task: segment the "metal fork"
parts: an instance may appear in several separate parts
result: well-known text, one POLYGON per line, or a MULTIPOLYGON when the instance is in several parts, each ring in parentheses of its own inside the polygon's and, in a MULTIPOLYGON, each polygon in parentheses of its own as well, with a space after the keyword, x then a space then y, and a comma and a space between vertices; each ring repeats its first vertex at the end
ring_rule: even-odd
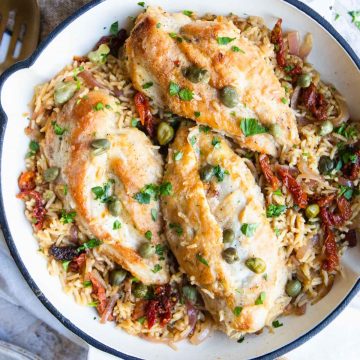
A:
POLYGON ((3 47, 2 51, 5 51, 5 58, 0 64, 0 74, 7 68, 13 64, 30 56, 37 46, 39 38, 40 22, 40 12, 38 2, 35 0, 0 0, 0 47, 3 47))

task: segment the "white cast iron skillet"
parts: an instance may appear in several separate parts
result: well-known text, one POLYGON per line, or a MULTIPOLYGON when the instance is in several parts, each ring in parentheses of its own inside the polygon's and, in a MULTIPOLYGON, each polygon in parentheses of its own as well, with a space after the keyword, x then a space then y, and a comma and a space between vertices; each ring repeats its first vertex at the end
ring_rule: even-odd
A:
MULTIPOLYGON (((345 307, 360 288, 360 252, 359 247, 348 250, 342 261, 346 277, 337 279, 331 293, 314 306, 310 306, 305 316, 283 318, 284 326, 275 330, 275 334, 270 334, 266 330, 261 336, 248 336, 241 345, 223 335, 217 332, 198 347, 185 342, 178 344, 179 350, 175 351, 164 345, 147 342, 115 328, 112 323, 102 325, 93 319, 95 309, 79 306, 62 292, 59 281, 48 274, 45 261, 37 252, 37 244, 32 235, 32 230, 24 216, 23 202, 17 199, 17 179, 24 166, 24 158, 29 142, 23 131, 28 122, 22 113, 29 111, 28 106, 36 84, 47 81, 72 60, 73 55, 81 55, 87 53, 101 36, 107 34, 111 24, 118 19, 121 26, 126 24, 129 16, 133 16, 143 9, 137 5, 137 0, 110 0, 91 2, 65 21, 43 42, 30 59, 17 64, 0 77, 1 168, 0 221, 7 242, 15 261, 29 285, 49 311, 71 330, 93 346, 125 359, 166 359, 181 360, 222 359, 226 360, 256 358, 269 359, 287 352, 303 343, 323 328, 345 307)), ((168 11, 192 10, 201 13, 227 14, 233 12, 241 15, 250 14, 264 17, 269 27, 273 26, 277 18, 282 17, 284 29, 296 29, 302 33, 311 32, 314 37, 314 47, 309 59, 325 80, 333 82, 347 99, 353 119, 360 116, 360 104, 358 100, 360 92, 360 61, 342 37, 320 16, 305 5, 296 0, 228 0, 214 1, 192 0, 148 0, 145 5, 160 5, 168 11)))

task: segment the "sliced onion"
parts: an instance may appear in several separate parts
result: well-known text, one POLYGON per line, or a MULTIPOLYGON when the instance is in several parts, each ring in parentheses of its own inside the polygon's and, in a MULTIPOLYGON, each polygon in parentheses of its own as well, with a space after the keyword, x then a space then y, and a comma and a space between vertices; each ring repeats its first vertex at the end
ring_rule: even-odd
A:
POLYGON ((101 317, 100 321, 101 323, 105 323, 108 319, 110 315, 111 315, 115 305, 120 296, 119 295, 118 293, 117 293, 113 295, 108 302, 104 311, 101 317))
POLYGON ((329 275, 328 281, 328 285, 326 286, 323 284, 321 288, 318 292, 317 296, 315 297, 311 303, 311 305, 313 305, 315 304, 328 294, 332 288, 332 287, 334 283, 335 276, 333 275, 329 275))
POLYGON ((353 182, 350 180, 340 176, 338 178, 338 183, 343 186, 352 187, 354 186, 353 182))
POLYGON ((305 36, 305 37, 304 41, 300 47, 299 54, 300 58, 304 59, 308 56, 312 49, 313 45, 313 37, 311 33, 307 33, 305 36))
POLYGON ((70 229, 70 236, 71 242, 76 243, 78 243, 78 227, 74 224, 73 223, 70 229))
POLYGON ((91 274, 101 285, 105 290, 107 287, 107 286, 104 280, 100 275, 98 271, 94 269, 95 270, 92 270, 91 274))
POLYGON ((349 121, 350 115, 347 104, 343 97, 339 92, 335 92, 334 96, 336 100, 339 107, 339 113, 337 117, 333 120, 332 121, 335 126, 339 126, 341 123, 349 121))
POLYGON ((301 88, 300 86, 296 86, 293 92, 290 101, 291 107, 294 111, 297 107, 300 94, 301 88))
POLYGON ((193 345, 197 345, 203 342, 211 333, 212 328, 211 321, 208 319, 206 319, 205 322, 199 325, 200 326, 200 330, 199 331, 195 331, 193 335, 189 338, 189 340, 193 345))
POLYGON ((132 288, 132 280, 129 278, 127 278, 124 283, 124 300, 125 302, 129 300, 131 296, 132 288))
POLYGON ((289 32, 287 35, 289 49, 289 53, 293 55, 299 56, 300 46, 300 36, 298 31, 292 31, 294 32, 289 32))
POLYGON ((90 88, 98 87, 99 88, 104 88, 106 87, 97 80, 96 79, 90 71, 86 70, 83 71, 78 74, 79 78, 80 76, 84 81, 86 86, 87 86, 90 88))

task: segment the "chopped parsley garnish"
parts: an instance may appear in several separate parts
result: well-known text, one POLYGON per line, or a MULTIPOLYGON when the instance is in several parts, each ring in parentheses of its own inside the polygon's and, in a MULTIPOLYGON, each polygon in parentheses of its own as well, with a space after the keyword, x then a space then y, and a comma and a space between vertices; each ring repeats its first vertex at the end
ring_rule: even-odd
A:
POLYGON ((88 306, 93 307, 97 307, 99 303, 97 302, 99 301, 92 301, 94 302, 90 302, 89 301, 88 306))
POLYGON ((353 193, 353 188, 346 186, 340 185, 339 193, 338 195, 339 197, 344 196, 347 200, 351 200, 353 193))
POLYGON ((172 184, 169 182, 165 182, 167 183, 162 183, 159 188, 159 192, 161 196, 171 195, 172 193, 172 184))
POLYGON ((65 183, 63 186, 63 193, 65 197, 68 193, 68 187, 65 183))
POLYGON ((169 92, 170 96, 174 96, 178 95, 181 100, 188 101, 192 100, 194 95, 192 91, 190 89, 186 88, 181 88, 179 85, 172 81, 170 81, 169 86, 169 92))
POLYGON ((283 98, 282 96, 281 101, 283 104, 287 104, 288 102, 288 101, 284 96, 283 98))
POLYGON ((144 316, 141 317, 136 320, 142 325, 143 325, 146 319, 146 317, 144 316))
POLYGON ((264 303, 266 297, 266 293, 265 292, 261 292, 258 298, 256 299, 255 304, 256 305, 260 305, 264 303))
POLYGON ((160 28, 161 27, 161 23, 157 23, 156 26, 156 28, 160 28))
POLYGON ((76 216, 76 212, 74 211, 70 212, 66 212, 63 208, 62 213, 60 218, 60 222, 64 224, 66 224, 74 222, 75 216, 76 216))
POLYGON ((106 103, 105 108, 110 110, 111 109, 113 108, 108 104, 107 105, 106 103))
POLYGON ((244 335, 243 337, 242 335, 237 341, 237 343, 242 343, 245 339, 244 335))
POLYGON ((116 36, 118 34, 119 28, 118 21, 117 21, 113 23, 112 23, 110 27, 110 34, 116 36))
POLYGON ((134 199, 141 204, 149 204, 151 199, 151 198, 150 194, 142 192, 139 192, 134 195, 134 199))
POLYGON ((86 249, 91 249, 96 247, 102 244, 102 241, 101 241, 96 238, 93 238, 89 240, 90 241, 84 243, 77 248, 77 252, 80 252, 85 250, 86 249))
POLYGON ((243 309, 241 306, 236 306, 233 310, 233 312, 236 317, 240 316, 241 313, 243 309))
POLYGON ((223 37, 217 37, 217 43, 220 45, 226 45, 235 40, 237 38, 223 37))
POLYGON ((150 270, 154 273, 155 273, 159 272, 162 268, 160 264, 156 264, 152 270, 150 270))
POLYGON ((271 204, 267 206, 266 215, 268 217, 277 217, 281 215, 286 209, 286 206, 284 205, 279 205, 271 204))
POLYGON ((236 46, 232 46, 231 49, 233 52, 239 52, 245 54, 245 51, 236 46))
POLYGON ((55 134, 59 136, 63 135, 66 130, 67 132, 67 129, 62 127, 58 125, 56 121, 52 121, 52 123, 51 123, 53 127, 55 134))
POLYGON ((352 20, 352 23, 354 23, 356 27, 360 30, 360 10, 356 11, 351 11, 347 13, 351 16, 352 20))
POLYGON ((277 320, 276 320, 272 322, 272 326, 275 328, 277 328, 283 326, 283 323, 281 323, 277 320))
POLYGON ((139 122, 139 120, 135 118, 132 118, 131 121, 131 126, 133 127, 137 127, 137 126, 139 122))
POLYGON ((283 195, 281 189, 276 189, 278 190, 273 191, 274 196, 275 195, 282 196, 283 195))
POLYGON ((153 82, 148 82, 144 84, 143 84, 142 88, 145 89, 147 89, 153 86, 153 82))
POLYGON ((252 136, 258 134, 266 133, 267 129, 260 124, 257 119, 251 118, 243 118, 240 123, 240 127, 245 137, 252 136))
POLYGON ((195 110, 194 115, 196 118, 200 117, 201 113, 197 111, 196 112, 195 110))
POLYGON ((121 224, 119 220, 115 220, 113 224, 113 230, 117 230, 121 228, 121 224))
POLYGON ((175 151, 173 157, 175 161, 178 161, 182 159, 183 155, 184 154, 180 151, 175 151))
POLYGON ((173 96, 179 95, 178 94, 180 90, 180 86, 174 82, 172 81, 170 81, 169 88, 169 93, 172 97, 173 96))
POLYGON ((335 128, 334 132, 340 135, 345 137, 347 139, 355 139, 357 135, 357 131, 355 127, 349 126, 345 123, 340 126, 336 128, 335 128))
POLYGON ((147 240, 151 240, 152 238, 152 232, 149 230, 145 232, 145 237, 147 240))
POLYGON ((191 17, 193 13, 193 11, 187 10, 183 10, 183 12, 182 13, 187 16, 191 17))
POLYGON ((190 144, 193 146, 194 146, 197 140, 196 136, 195 135, 193 136, 189 139, 190 144))
POLYGON ((274 231, 277 237, 279 236, 281 232, 280 231, 278 228, 275 228, 274 231))
POLYGON ((340 16, 339 12, 338 14, 337 12, 335 15, 335 21, 338 20, 338 19, 340 16))
POLYGON ((84 288, 85 287, 91 287, 92 286, 92 282, 89 280, 85 281, 83 283, 84 288))
POLYGON ((103 203, 107 203, 107 202, 111 201, 110 191, 111 187, 110 182, 111 184, 111 179, 109 182, 105 183, 104 183, 103 187, 99 186, 98 186, 91 188, 92 193, 95 195, 95 200, 99 200, 103 203))
POLYGON ((26 156, 27 157, 31 157, 35 155, 38 151, 40 147, 39 146, 38 142, 37 142, 33 140, 31 140, 29 146, 29 151, 26 156))
POLYGON ((193 95, 194 95, 192 91, 191 90, 187 88, 184 88, 179 91, 179 96, 181 100, 187 101, 191 101, 193 99, 193 95))
POLYGON ((154 222, 157 221, 158 217, 158 213, 157 209, 153 208, 151 210, 151 217, 154 222))
POLYGON ((62 261, 62 266, 65 271, 67 271, 70 263, 72 261, 70 260, 64 260, 66 261, 62 261))
POLYGON ((214 174, 216 177, 218 182, 222 182, 224 179, 225 175, 229 175, 229 172, 221 167, 220 165, 216 165, 218 166, 214 166, 214 174))
POLYGON ((268 274, 264 273, 266 274, 263 274, 263 277, 266 282, 268 279, 268 274))
POLYGON ((100 111, 104 109, 104 104, 102 102, 98 102, 94 107, 95 112, 96 111, 100 111))
POLYGON ((203 264, 208 267, 209 267, 209 265, 206 259, 201 256, 200 254, 196 254, 196 259, 203 264))
POLYGON ((200 132, 207 133, 211 130, 211 127, 204 125, 200 125, 199 128, 200 132))
POLYGON ((175 231, 176 234, 180 236, 183 234, 183 230, 180 224, 176 223, 171 223, 170 225, 169 223, 169 228, 175 231))
POLYGON ((145 5, 145 2, 138 2, 137 4, 142 7, 146 6, 145 5))
POLYGON ((219 138, 215 137, 213 137, 212 142, 211 142, 214 147, 215 148, 217 149, 221 147, 221 140, 219 138))
POLYGON ((158 243, 155 247, 155 253, 161 257, 163 257, 165 248, 163 245, 159 244, 158 243))
POLYGON ((184 40, 179 36, 178 35, 178 34, 174 32, 170 32, 172 33, 169 33, 169 36, 174 39, 177 39, 175 40, 180 43, 184 40))
POLYGON ((241 227, 241 231, 245 236, 250 237, 254 235, 258 226, 258 224, 254 223, 244 223, 241 227))
POLYGON ((172 191, 172 184, 169 182, 165 182, 167 183, 163 183, 159 186, 155 184, 146 184, 142 190, 134 195, 134 199, 138 201, 139 203, 144 204, 149 204, 151 199, 151 195, 156 200, 158 199, 160 195, 164 196, 169 195, 171 195, 172 191))

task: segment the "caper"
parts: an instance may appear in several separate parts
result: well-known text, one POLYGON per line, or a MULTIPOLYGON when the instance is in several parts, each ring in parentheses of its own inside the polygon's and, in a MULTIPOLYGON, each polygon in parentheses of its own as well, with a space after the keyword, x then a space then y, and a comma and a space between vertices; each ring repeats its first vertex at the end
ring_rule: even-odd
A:
POLYGON ((119 285, 123 282, 127 275, 127 271, 123 269, 115 269, 111 271, 109 275, 109 280, 110 284, 114 286, 119 285))
POLYGON ((272 124, 270 127, 270 133, 273 137, 277 139, 281 137, 283 133, 281 128, 280 125, 276 124, 272 124))
POLYGON ((299 280, 295 279, 296 280, 289 280, 286 285, 285 290, 288 296, 293 297, 295 297, 301 292, 302 286, 301 282, 299 280))
POLYGON ((209 165, 204 166, 200 171, 200 179, 205 182, 210 182, 214 174, 214 170, 213 166, 209 165))
POLYGON ((315 204, 312 204, 306 207, 305 213, 308 219, 314 218, 319 214, 320 210, 319 205, 315 204))
POLYGON ((306 88, 310 86, 312 79, 310 74, 302 74, 298 77, 297 81, 297 85, 303 88, 306 88))
POLYGON ((318 168, 320 173, 323 174, 325 174, 331 172, 334 168, 334 162, 330 157, 326 156, 321 156, 319 160, 318 168))
POLYGON ((101 44, 96 51, 92 51, 88 53, 88 57, 91 62, 99 64, 102 64, 106 62, 107 56, 110 52, 110 50, 109 46, 105 44, 101 44))
POLYGON ((60 105, 65 103, 71 99, 75 93, 77 89, 77 84, 73 82, 61 82, 57 84, 56 84, 54 92, 54 100, 56 105, 60 105))
POLYGON ((234 241, 235 235, 233 230, 231 229, 225 229, 223 232, 223 243, 230 243, 234 241))
POLYGON ((325 121, 321 124, 319 134, 320 136, 324 136, 330 134, 333 130, 333 125, 331 121, 327 120, 328 121, 325 121))
POLYGON ((235 248, 231 247, 230 247, 226 249, 222 252, 222 255, 224 259, 227 263, 231 264, 238 260, 237 252, 235 248))
POLYGON ((144 298, 147 294, 148 290, 147 286, 141 283, 140 283, 136 285, 133 291, 133 295, 137 298, 144 298))
POLYGON ((165 122, 161 122, 158 127, 157 130, 157 139, 160 145, 165 145, 169 143, 173 138, 174 134, 174 130, 169 124, 165 122))
POLYGON ((60 171, 59 168, 55 167, 50 167, 44 171, 44 177, 45 181, 50 182, 55 181, 58 176, 60 171))
POLYGON ((219 93, 220 99, 221 102, 227 107, 232 108, 236 106, 239 102, 239 97, 235 87, 229 85, 222 88, 219 93))
POLYGON ((110 141, 106 139, 94 139, 90 144, 91 148, 93 149, 92 152, 95 156, 99 155, 103 153, 110 148, 110 141))
POLYGON ((208 71, 205 69, 200 68, 194 65, 190 66, 182 69, 182 72, 183 76, 193 83, 206 82, 208 82, 210 77, 208 71))
POLYGON ((108 203, 108 209, 112 216, 118 216, 120 214, 121 208, 121 204, 119 200, 120 199, 114 198, 108 203))
POLYGON ((196 303, 197 299, 197 290, 195 286, 194 286, 187 285, 182 288, 183 295, 191 302, 194 303, 196 303))
POLYGON ((149 258, 155 254, 155 246, 150 243, 145 243, 140 246, 139 251, 140 256, 144 258, 149 258))
POLYGON ((261 273, 265 272, 266 268, 266 264, 263 259, 259 258, 250 258, 245 261, 245 265, 252 271, 257 274, 261 274, 261 273))

